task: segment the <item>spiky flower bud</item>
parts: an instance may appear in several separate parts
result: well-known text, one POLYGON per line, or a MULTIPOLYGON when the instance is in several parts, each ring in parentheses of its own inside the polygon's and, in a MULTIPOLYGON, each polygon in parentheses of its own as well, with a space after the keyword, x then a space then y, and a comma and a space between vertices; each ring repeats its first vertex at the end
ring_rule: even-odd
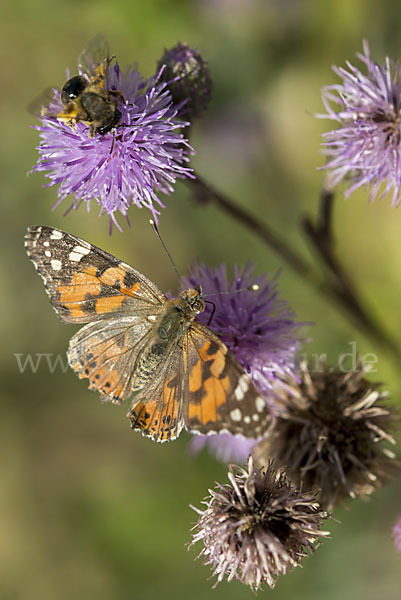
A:
POLYGON ((186 44, 179 43, 169 50, 166 49, 157 66, 158 71, 162 70, 160 77, 160 81, 166 82, 175 105, 183 105, 179 110, 179 115, 184 116, 186 120, 192 120, 200 116, 207 108, 211 99, 212 89, 212 80, 210 76, 208 65, 197 50, 192 49, 186 44))
POLYGON ((199 515, 199 519, 193 530, 193 539, 190 546, 201 540, 204 546, 198 557, 203 556, 205 564, 210 564, 217 579, 215 586, 226 576, 229 581, 235 578, 257 590, 266 582, 273 589, 278 576, 299 565, 303 557, 307 555, 305 551, 313 552, 323 537, 327 537, 329 533, 320 530, 322 521, 327 517, 327 513, 321 511, 314 495, 301 491, 290 483, 282 469, 276 470, 271 463, 261 470, 255 468, 250 456, 247 470, 231 464, 228 476, 229 484, 217 484, 216 490, 209 490, 209 495, 203 502, 206 506, 205 510, 194 509, 199 515))
POLYGON ((281 387, 281 399, 277 401, 275 423, 269 436, 254 447, 253 453, 256 463, 264 464, 269 457, 273 457, 277 465, 286 466, 288 474, 294 484, 316 491, 320 491, 319 500, 323 506, 331 510, 334 505, 348 498, 365 497, 371 494, 392 471, 395 467, 394 454, 385 447, 383 442, 395 443, 389 432, 396 417, 392 411, 383 402, 386 393, 379 390, 379 386, 364 379, 364 371, 361 365, 346 373, 322 366, 319 370, 309 371, 306 363, 302 363, 298 380, 288 380, 288 389, 281 387))

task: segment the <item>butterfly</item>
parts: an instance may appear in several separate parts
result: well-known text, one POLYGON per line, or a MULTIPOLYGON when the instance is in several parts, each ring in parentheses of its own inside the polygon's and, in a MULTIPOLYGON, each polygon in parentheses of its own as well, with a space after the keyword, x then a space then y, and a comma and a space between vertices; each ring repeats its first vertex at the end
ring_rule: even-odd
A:
POLYGON ((161 442, 177 438, 184 427, 189 431, 202 434, 226 432, 256 439, 265 434, 271 420, 266 401, 258 392, 250 378, 225 345, 211 329, 194 319, 205 307, 200 286, 182 291, 177 298, 168 299, 153 282, 124 262, 80 238, 48 226, 35 226, 28 229, 25 241, 27 252, 44 281, 51 303, 60 317, 68 323, 85 324, 70 340, 67 356, 70 365, 80 377, 89 379, 89 389, 99 391, 102 400, 120 404, 135 392, 134 399, 127 415, 134 430, 139 430, 146 436, 161 442))

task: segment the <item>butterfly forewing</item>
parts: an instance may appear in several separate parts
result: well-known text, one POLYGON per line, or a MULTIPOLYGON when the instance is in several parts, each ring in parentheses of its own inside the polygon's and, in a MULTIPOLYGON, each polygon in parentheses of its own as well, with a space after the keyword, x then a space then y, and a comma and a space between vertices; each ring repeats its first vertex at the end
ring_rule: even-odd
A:
POLYGON ((203 434, 218 433, 223 431, 251 438, 257 438, 265 434, 270 424, 270 415, 266 400, 261 397, 249 376, 243 369, 222 341, 207 327, 199 323, 194 323, 189 330, 186 341, 187 371, 185 394, 187 400, 185 404, 185 424, 187 429, 203 434))
POLYGON ((27 252, 43 279, 52 304, 61 318, 69 323, 84 323, 99 319, 107 319, 112 315, 139 314, 148 315, 162 307, 165 298, 155 285, 130 266, 104 251, 75 236, 47 226, 30 227, 26 237, 27 252))

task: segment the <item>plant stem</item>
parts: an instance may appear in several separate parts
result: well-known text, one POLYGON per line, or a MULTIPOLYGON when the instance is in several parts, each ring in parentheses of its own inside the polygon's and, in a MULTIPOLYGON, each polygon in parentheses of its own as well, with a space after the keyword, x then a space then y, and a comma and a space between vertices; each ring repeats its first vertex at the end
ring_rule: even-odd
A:
POLYGON ((332 230, 331 226, 334 195, 329 192, 322 192, 318 222, 316 227, 309 218, 304 220, 303 227, 318 254, 327 268, 327 273, 321 274, 312 266, 294 249, 266 224, 245 209, 235 204, 228 197, 217 190, 204 179, 196 174, 196 179, 186 181, 192 188, 196 202, 203 204, 211 202, 217 206, 251 231, 269 247, 273 250, 300 276, 311 284, 321 293, 344 310, 354 323, 375 341, 381 344, 392 356, 399 363, 401 356, 400 349, 396 343, 376 322, 363 307, 354 287, 335 254, 332 230))

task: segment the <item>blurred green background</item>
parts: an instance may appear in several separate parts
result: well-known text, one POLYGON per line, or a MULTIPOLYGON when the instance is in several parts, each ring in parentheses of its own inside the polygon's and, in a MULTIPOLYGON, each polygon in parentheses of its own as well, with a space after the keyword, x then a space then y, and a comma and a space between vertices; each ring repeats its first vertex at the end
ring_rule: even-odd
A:
MULTIPOLYGON (((211 110, 194 128, 192 142, 197 152, 193 162, 200 173, 291 241, 302 256, 312 256, 299 228, 300 218, 316 212, 321 178, 320 134, 331 124, 314 119, 312 114, 321 111, 320 88, 337 80, 329 67, 349 59, 355 64, 364 38, 370 41, 372 55, 381 62, 385 55, 400 57, 401 5, 390 1, 353 0, 135 0, 96 1, 18 0, 3 5, 0 26, 1 72, 1 236, 2 392, 0 434, 2 453, 0 500, 0 599, 36 600, 192 598, 252 598, 251 592, 239 583, 222 583, 212 592, 209 569, 185 549, 195 517, 188 504, 198 505, 215 480, 225 481, 226 467, 205 453, 193 458, 188 451, 188 434, 171 444, 158 445, 130 431, 125 408, 102 404, 71 371, 50 373, 44 361, 35 374, 28 368, 20 374, 14 354, 64 353, 75 328, 59 321, 48 301, 41 281, 24 253, 23 238, 27 225, 51 224, 89 240, 129 262, 167 290, 176 287, 175 276, 160 245, 148 226, 149 212, 130 209, 132 227, 109 237, 107 217, 98 218, 95 205, 89 215, 84 208, 65 217, 63 207, 50 212, 56 198, 56 188, 42 189, 43 175, 25 176, 37 159, 38 136, 25 106, 48 85, 63 85, 66 67, 74 70, 77 56, 97 31, 105 34, 121 65, 137 61, 143 74, 150 77, 164 48, 181 41, 198 48, 209 62, 215 85, 211 110)), ((335 514, 341 523, 328 523, 333 536, 300 568, 280 579, 275 590, 260 593, 280 599, 392 600, 400 597, 401 559, 391 540, 391 526, 401 512, 401 485, 396 480, 377 493, 370 503, 353 502, 351 512, 340 508, 335 514)), ((401 214, 387 198, 369 205, 366 192, 360 191, 345 201, 341 189, 336 201, 335 223, 339 254, 373 314, 398 338, 401 330, 401 214)), ((197 207, 191 202, 187 186, 180 182, 160 219, 161 234, 182 273, 195 256, 211 265, 255 262, 257 273, 275 272, 282 263, 246 230, 213 207, 197 207)), ((279 287, 300 320, 316 322, 305 334, 312 338, 302 351, 326 353, 333 362, 354 340, 360 354, 376 353, 379 367, 373 378, 384 382, 395 404, 401 405, 401 368, 285 265, 279 287)))

